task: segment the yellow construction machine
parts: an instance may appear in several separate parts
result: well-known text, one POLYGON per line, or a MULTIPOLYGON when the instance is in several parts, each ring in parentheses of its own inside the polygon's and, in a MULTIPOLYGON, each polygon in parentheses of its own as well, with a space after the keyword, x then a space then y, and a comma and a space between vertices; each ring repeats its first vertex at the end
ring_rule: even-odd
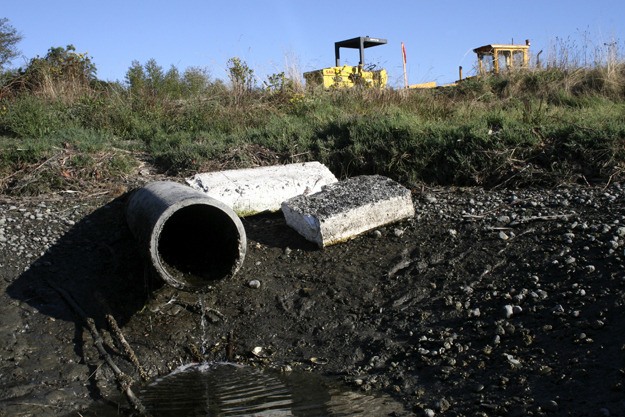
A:
POLYGON ((501 72, 529 67, 529 55, 530 41, 526 39, 525 45, 505 44, 491 44, 482 46, 474 49, 473 52, 477 54, 478 62, 478 74, 483 75, 488 73, 497 74, 501 72))
POLYGON ((386 86, 388 77, 386 70, 382 69, 376 70, 366 70, 364 62, 364 49, 367 48, 387 44, 387 39, 374 38, 367 36, 340 41, 335 43, 335 66, 303 73, 307 86, 321 86, 326 89, 341 88, 351 88, 356 86, 360 86, 382 88, 386 86), (357 66, 345 65, 341 66, 340 59, 340 48, 359 49, 360 55, 360 60, 357 66))
MULTIPOLYGON (((512 44, 489 44, 473 49, 473 51, 477 56, 477 77, 489 74, 499 74, 508 71, 512 71, 520 69, 525 69, 529 67, 529 55, 530 41, 526 40, 524 45, 512 44)), ((436 82, 426 82, 428 83, 414 84, 409 86, 409 88, 432 88, 437 87, 436 82)), ((462 65, 459 68, 459 77, 458 81, 442 86, 453 86, 462 81, 470 77, 463 78, 462 65)))

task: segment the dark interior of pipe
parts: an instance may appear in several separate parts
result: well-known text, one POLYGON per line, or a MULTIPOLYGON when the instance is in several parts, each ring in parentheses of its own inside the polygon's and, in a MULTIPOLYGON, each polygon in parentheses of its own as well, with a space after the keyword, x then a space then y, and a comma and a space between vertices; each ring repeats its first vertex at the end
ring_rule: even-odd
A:
POLYGON ((240 235, 236 225, 226 213, 218 208, 204 204, 197 204, 184 207, 176 211, 165 223, 159 236, 158 249, 161 260, 165 263, 167 271, 176 280, 190 287, 200 287, 208 284, 208 282, 220 279, 230 275, 240 256, 239 245, 240 235))

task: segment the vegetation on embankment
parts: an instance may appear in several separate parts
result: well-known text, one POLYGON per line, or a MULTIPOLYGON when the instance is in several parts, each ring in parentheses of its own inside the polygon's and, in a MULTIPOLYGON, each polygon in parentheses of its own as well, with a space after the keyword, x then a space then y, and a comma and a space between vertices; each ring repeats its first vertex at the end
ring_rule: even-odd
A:
POLYGON ((11 194, 32 194, 114 181, 134 173, 139 166, 146 163, 169 175, 186 175, 200 171, 315 160, 325 163, 338 177, 378 173, 412 186, 418 184, 501 186, 552 185, 564 182, 612 181, 625 175, 625 63, 615 62, 590 67, 537 69, 500 76, 466 80, 455 87, 427 90, 381 90, 358 89, 342 91, 306 90, 283 73, 273 75, 258 88, 254 82, 253 70, 235 57, 228 62, 229 83, 212 79, 206 71, 196 68, 163 70, 155 61, 131 64, 124 82, 108 83, 97 80, 90 58, 69 48, 52 48, 46 57, 32 59, 26 69, 5 73, 0 83, 0 192, 11 194))

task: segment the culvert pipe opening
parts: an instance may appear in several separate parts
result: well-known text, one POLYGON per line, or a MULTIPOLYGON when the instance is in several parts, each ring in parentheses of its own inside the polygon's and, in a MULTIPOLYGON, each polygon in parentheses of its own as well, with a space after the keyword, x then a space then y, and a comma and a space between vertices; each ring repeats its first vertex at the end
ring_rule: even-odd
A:
POLYGON ((246 252, 246 238, 243 226, 237 215, 229 207, 217 200, 189 187, 173 182, 155 182, 135 191, 129 200, 126 214, 129 226, 141 244, 148 253, 152 266, 165 282, 176 288, 197 292, 202 292, 210 288, 214 281, 233 276, 241 266, 246 252))

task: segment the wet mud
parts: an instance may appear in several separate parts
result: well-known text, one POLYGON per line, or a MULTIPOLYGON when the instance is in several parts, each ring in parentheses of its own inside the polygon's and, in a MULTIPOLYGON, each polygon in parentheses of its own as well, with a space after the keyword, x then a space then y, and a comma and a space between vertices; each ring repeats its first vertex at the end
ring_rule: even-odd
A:
POLYGON ((303 372, 334 379, 357 393, 388 395, 404 407, 392 415, 491 416, 560 415, 583 416, 625 415, 625 188, 619 183, 602 187, 569 186, 552 189, 494 190, 445 188, 413 190, 416 216, 408 221, 386 226, 344 243, 321 249, 289 228, 280 214, 264 214, 243 219, 249 245, 242 269, 232 278, 215 282, 211 290, 202 295, 175 290, 154 277, 126 224, 124 214, 127 195, 82 197, 70 193, 34 199, 2 199, 0 207, 0 415, 37 416, 99 415, 98 406, 114 407, 121 416, 134 413, 121 392, 118 380, 95 346, 89 327, 68 301, 73 300, 96 327, 107 354, 140 392, 141 374, 106 317, 113 317, 149 379, 162 377, 182 365, 197 362, 229 362, 278 373, 303 372))

